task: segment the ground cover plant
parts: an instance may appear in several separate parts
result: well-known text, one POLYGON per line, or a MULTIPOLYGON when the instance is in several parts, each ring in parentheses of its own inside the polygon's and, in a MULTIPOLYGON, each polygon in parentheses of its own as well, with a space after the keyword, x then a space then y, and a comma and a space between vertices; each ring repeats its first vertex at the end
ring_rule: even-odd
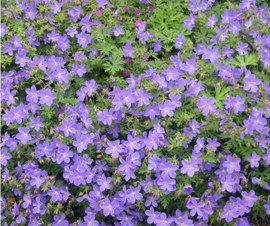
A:
POLYGON ((51 225, 55 226, 76 225, 180 225, 184 226, 225 225, 247 226, 256 223, 260 225, 267 224, 270 213, 270 135, 270 10, 268 1, 245 0, 241 1, 189 0, 65 0, 61 1, 49 0, 11 0, 2 2, 1 41, 1 132, 1 219, 2 225, 51 225))

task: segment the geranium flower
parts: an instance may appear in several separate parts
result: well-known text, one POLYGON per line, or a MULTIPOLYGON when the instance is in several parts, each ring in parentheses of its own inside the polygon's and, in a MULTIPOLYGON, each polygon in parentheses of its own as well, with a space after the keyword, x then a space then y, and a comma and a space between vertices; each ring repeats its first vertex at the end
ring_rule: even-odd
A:
POLYGON ((187 173, 189 177, 193 177, 194 173, 199 171, 199 167, 196 165, 194 160, 192 159, 188 161, 186 160, 182 160, 181 162, 183 166, 182 165, 181 172, 182 174, 186 174, 187 173))
POLYGON ((154 43, 153 42, 151 46, 153 47, 155 53, 156 52, 160 52, 162 48, 162 39, 160 39, 156 40, 154 43))
POLYGON ((132 44, 133 40, 132 40, 128 42, 127 41, 126 46, 125 44, 122 48, 124 52, 124 57, 129 57, 134 58, 134 53, 136 49, 134 48, 132 48, 132 44))
POLYGON ((53 102, 56 97, 49 88, 47 88, 39 90, 40 102, 40 104, 46 104, 47 106, 51 106, 53 102))
POLYGON ((1 23, 1 37, 4 37, 5 35, 9 30, 6 26, 6 23, 1 23))
POLYGON ((215 102, 215 98, 212 97, 208 98, 207 97, 203 95, 203 96, 198 99, 198 103, 197 106, 201 109, 202 109, 204 115, 208 115, 210 111, 211 112, 215 112, 216 110, 216 108, 214 104, 215 102))
POLYGON ((260 156, 255 153, 257 152, 253 152, 252 155, 253 156, 248 157, 247 159, 250 163, 250 167, 252 168, 256 167, 259 167, 259 160, 262 158, 260 156))
POLYGON ((125 33, 123 29, 124 26, 122 25, 118 25, 116 24, 114 29, 113 30, 114 35, 117 37, 120 35, 124 35, 125 33))
POLYGON ((215 14, 209 17, 208 18, 207 26, 213 28, 218 20, 218 19, 215 14))
POLYGON ((19 127, 19 132, 16 136, 16 138, 20 140, 22 144, 27 144, 28 141, 32 140, 32 138, 30 134, 29 135, 30 129, 27 127, 19 127))
POLYGON ((180 35, 179 33, 175 42, 175 48, 177 49, 181 49, 181 48, 183 45, 185 41, 185 37, 181 31, 180 35))
POLYGON ((68 226, 69 224, 69 222, 64 218, 66 217, 64 213, 59 214, 61 215, 55 215, 53 219, 54 221, 52 224, 52 226, 68 226))
POLYGON ((170 226, 173 221, 174 221, 173 218, 169 217, 167 219, 167 217, 166 213, 161 213, 158 218, 159 219, 155 220, 156 225, 165 226, 170 226))
POLYGON ((251 190, 249 193, 245 191, 242 191, 241 193, 243 197, 243 200, 246 202, 247 206, 251 208, 258 199, 258 197, 256 195, 254 190, 251 190))
POLYGON ((7 148, 2 148, 1 153, 1 165, 6 166, 7 166, 8 160, 12 158, 12 155, 9 153, 8 152, 7 148))
POLYGON ((159 219, 160 213, 153 210, 155 209, 152 207, 151 206, 150 210, 146 210, 145 213, 147 217, 148 215, 147 222, 149 224, 155 223, 156 224, 159 219))
POLYGON ((100 187, 100 191, 104 192, 102 191, 109 189, 110 189, 110 185, 111 179, 110 177, 106 178, 105 175, 106 174, 102 174, 100 178, 97 179, 97 182, 100 187))
POLYGON ((240 164, 241 160, 238 158, 234 158, 231 156, 227 156, 226 162, 225 160, 222 165, 224 166, 229 174, 233 173, 234 171, 236 172, 240 172, 241 168, 240 169, 240 164))

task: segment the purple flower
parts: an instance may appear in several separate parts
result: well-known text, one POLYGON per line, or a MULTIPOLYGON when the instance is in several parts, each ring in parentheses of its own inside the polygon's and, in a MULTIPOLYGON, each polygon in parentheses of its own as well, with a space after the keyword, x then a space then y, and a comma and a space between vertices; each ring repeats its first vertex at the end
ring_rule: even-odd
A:
POLYGON ((13 56, 13 51, 15 51, 16 50, 11 43, 4 42, 3 45, 3 53, 7 53, 8 55, 13 56))
POLYGON ((235 35, 237 35, 238 32, 242 30, 241 24, 236 20, 232 21, 230 23, 229 31, 230 31, 235 35))
POLYGON ((31 180, 30 179, 30 183, 32 186, 36 186, 37 188, 41 188, 40 187, 45 181, 45 179, 41 177, 37 176, 33 176, 31 180))
POLYGON ((269 201, 263 206, 266 208, 266 212, 269 216, 270 214, 270 201, 269 201))
POLYGON ((208 46, 208 47, 204 49, 203 56, 204 59, 206 59, 210 60, 211 63, 215 63, 216 59, 218 59, 220 56, 218 49, 219 50, 217 47, 212 48, 212 46, 208 46))
POLYGON ((205 206, 205 203, 201 202, 197 203, 199 202, 197 202, 198 198, 190 198, 187 203, 187 205, 186 205, 188 209, 191 209, 190 214, 191 216, 195 216, 196 214, 197 213, 199 217, 203 216, 203 213, 201 209, 205 206))
POLYGON ((167 100, 162 104, 161 102, 159 105, 159 109, 161 113, 162 116, 165 117, 168 115, 168 116, 172 117, 174 115, 174 111, 176 107, 174 106, 176 105, 172 104, 172 102, 168 100, 167 100))
POLYGON ((176 186, 175 185, 176 181, 175 180, 170 178, 167 174, 162 174, 158 180, 157 179, 157 184, 160 188, 160 189, 164 190, 168 192, 171 192, 176 190, 176 186))
POLYGON ((222 51, 222 56, 228 56, 226 57, 231 58, 231 53, 232 55, 234 53, 234 49, 231 49, 230 46, 226 46, 222 48, 223 52, 222 51))
POLYGON ((82 77, 87 71, 84 64, 75 64, 77 65, 73 65, 72 68, 71 75, 73 76, 77 74, 79 77, 82 77))
POLYGON ((62 200, 62 196, 61 192, 62 194, 62 190, 61 188, 57 188, 53 186, 52 186, 50 190, 49 190, 47 194, 50 196, 51 196, 51 200, 54 202, 60 201, 62 200))
POLYGON ((11 154, 9 153, 8 152, 7 148, 2 148, 1 151, 1 165, 6 166, 8 162, 8 160, 12 158, 11 154))
POLYGON ((154 52, 158 52, 161 51, 162 47, 162 42, 161 44, 162 40, 163 39, 159 39, 155 41, 152 45, 153 49, 154 47, 154 52))
POLYGON ((111 154, 113 158, 118 158, 118 157, 120 153, 124 153, 125 151, 120 143, 120 140, 113 141, 109 141, 108 139, 107 144, 108 146, 105 151, 107 154, 111 154))
POLYGON ((183 192, 189 194, 191 194, 193 192, 193 188, 192 185, 189 184, 183 187, 183 192))
POLYGON ((108 1, 106 0, 96 0, 96 1, 98 4, 98 8, 106 9, 105 8, 105 7, 108 3, 108 1))
POLYGON ((246 202, 247 206, 251 208, 258 199, 259 198, 255 195, 255 191, 253 190, 252 189, 249 193, 245 191, 242 191, 241 193, 243 197, 243 200, 246 202))
POLYGON ((131 47, 133 46, 131 45, 133 41, 132 39, 131 41, 127 42, 126 45, 125 44, 122 48, 124 52, 124 57, 128 57, 128 56, 132 58, 134 58, 134 53, 136 49, 131 47))
POLYGON ((258 87, 257 87, 260 83, 261 85, 261 80, 256 78, 257 77, 253 74, 248 74, 248 75, 244 77, 243 82, 244 80, 244 90, 248 91, 251 90, 251 92, 256 92, 258 91, 258 87))
POLYGON ((192 159, 188 161, 186 160, 182 160, 181 162, 183 166, 182 165, 181 172, 182 174, 186 174, 187 173, 189 177, 193 177, 196 171, 197 173, 199 170, 199 168, 195 162, 196 161, 192 159))
POLYGON ((53 102, 56 97, 49 88, 47 88, 39 90, 40 102, 40 104, 46 104, 47 106, 51 106, 53 102))
POLYGON ((162 73, 166 76, 166 80, 169 81, 173 80, 174 81, 178 79, 179 78, 179 74, 178 70, 174 67, 170 65, 167 69, 167 70, 162 71, 162 73))
POLYGON ((106 125, 111 125, 114 119, 115 120, 117 119, 116 114, 115 114, 113 109, 111 107, 108 111, 108 109, 104 109, 103 111, 99 111, 97 112, 98 120, 99 121, 101 121, 104 125, 108 124, 106 125))
POLYGON ((239 216, 237 210, 238 212, 238 206, 236 205, 233 206, 225 205, 224 210, 220 215, 220 217, 226 220, 226 222, 231 222, 233 219, 238 217, 239 216))
POLYGON ((263 155, 263 160, 264 160, 266 165, 269 166, 270 164, 270 149, 268 149, 266 154, 263 155))
POLYGON ((134 12, 135 14, 135 15, 139 16, 141 12, 141 10, 137 8, 136 8, 134 12))
POLYGON ((6 27, 6 23, 1 23, 1 37, 4 37, 7 32, 8 32, 8 28, 6 27))
POLYGON ((215 14, 209 17, 208 18, 207 26, 213 28, 216 23, 218 20, 218 19, 215 14))
POLYGON ((55 0, 54 4, 52 4, 50 5, 52 10, 53 10, 54 15, 55 14, 61 11, 61 7, 62 7, 64 3, 60 3, 56 1, 55 0))
POLYGON ((166 213, 161 213, 156 221, 155 220, 156 225, 165 226, 170 226, 173 221, 174 221, 172 217, 171 219, 170 216, 168 219, 166 213))
POLYGON ((52 224, 52 226, 69 226, 69 222, 66 220, 65 219, 65 215, 66 214, 62 213, 59 215, 55 215, 53 219, 54 221, 52 224))
POLYGON ((69 81, 68 77, 69 73, 66 69, 61 69, 60 67, 58 68, 54 71, 53 71, 50 73, 53 79, 52 80, 56 79, 61 85, 63 82, 67 84, 69 83, 69 81))
POLYGON ((185 37, 184 37, 183 33, 179 33, 181 34, 178 34, 175 44, 175 48, 177 49, 181 49, 181 48, 183 45, 185 41, 185 37))
POLYGON ((57 152, 57 163, 60 164, 63 162, 65 163, 69 163, 70 162, 70 158, 72 158, 74 154, 74 152, 70 151, 69 152, 69 147, 67 146, 62 147, 64 148, 59 148, 57 152))
POLYGON ((79 44, 84 48, 86 48, 88 44, 90 44, 92 41, 89 34, 84 33, 86 32, 81 32, 81 33, 76 35, 76 36, 78 40, 78 44, 79 44))
POLYGON ((146 110, 145 111, 144 116, 149 116, 151 120, 154 120, 156 116, 160 115, 160 110, 159 112, 157 103, 153 103, 153 106, 146 106, 146 110))
POLYGON ((154 98, 153 97, 152 95, 148 93, 142 88, 138 89, 137 89, 134 94, 135 94, 136 100, 137 102, 138 100, 138 106, 141 106, 146 105, 146 106, 150 104, 150 99, 154 98))
POLYGON ((183 106, 182 105, 182 103, 178 100, 180 100, 182 96, 180 94, 178 95, 173 95, 171 92, 169 95, 170 101, 171 99, 172 105, 173 103, 176 108, 179 107, 183 106))
POLYGON ((115 36, 118 37, 120 35, 124 35, 125 33, 123 29, 124 26, 122 25, 118 25, 116 24, 114 29, 113 30, 115 36))
POLYGON ((89 21, 92 16, 92 14, 87 14, 80 22, 80 23, 82 26, 81 30, 84 32, 86 31, 90 33, 92 29, 91 28, 92 23, 89 21))
POLYGON ((196 141, 196 146, 195 144, 194 149, 195 153, 199 153, 201 150, 205 148, 204 141, 204 137, 200 137, 202 138, 198 138, 196 141))
POLYGON ((32 138, 30 134, 29 135, 30 129, 28 127, 22 128, 24 127, 19 127, 19 132, 16 136, 16 138, 20 140, 22 144, 27 144, 28 141, 32 140, 32 138))
POLYGON ((16 58, 15 63, 20 65, 20 67, 24 67, 26 64, 27 63, 31 62, 30 61, 30 60, 26 55, 28 54, 24 52, 19 52, 16 54, 16 58))
POLYGON ((198 103, 197 106, 201 109, 202 109, 204 115, 208 115, 210 111, 211 112, 215 112, 216 110, 216 108, 214 104, 215 102, 215 98, 212 97, 208 98, 205 96, 203 96, 198 99, 198 103))
POLYGON ((212 138, 214 139, 208 138, 207 141, 208 143, 206 147, 208 149, 210 149, 215 152, 217 150, 217 146, 218 148, 221 144, 218 142, 218 138, 216 137, 212 138))
POLYGON ((58 128, 62 131, 63 131, 66 137, 70 136, 70 134, 74 134, 76 133, 76 129, 74 127, 74 122, 71 120, 63 120, 62 125, 58 128))
POLYGON ((231 100, 232 106, 234 110, 234 113, 237 114, 239 112, 244 112, 245 110, 245 99, 240 97, 238 94, 236 97, 232 97, 231 100))
POLYGON ((194 58, 190 59, 189 59, 185 62, 187 63, 183 66, 183 70, 189 74, 189 75, 193 75, 199 68, 196 63, 196 59, 194 58))
POLYGON ((45 212, 46 208, 43 203, 39 197, 37 197, 32 204, 33 207, 32 212, 35 214, 43 214, 45 212))
POLYGON ((23 200, 23 208, 27 209, 32 203, 31 197, 30 193, 28 193, 24 195, 23 198, 24 202, 23 200))
POLYGON ((162 175, 167 175, 171 177, 172 178, 176 178, 176 175, 175 170, 176 172, 179 168, 178 166, 171 163, 172 162, 167 162, 166 164, 160 165, 159 169, 162 171, 162 175))
POLYGON ((100 187, 100 191, 103 192, 105 190, 110 189, 110 185, 111 179, 110 177, 106 178, 105 175, 106 174, 102 174, 97 180, 97 183, 100 187))
POLYGON ((70 47, 70 43, 68 38, 66 34, 64 35, 62 35, 64 36, 60 38, 57 42, 58 46, 61 51, 65 51, 69 49, 70 47))
POLYGON ((226 162, 225 160, 222 165, 226 168, 226 171, 230 174, 234 172, 234 171, 236 172, 240 172, 241 169, 240 164, 241 160, 238 158, 234 158, 231 156, 227 156, 226 162))
POLYGON ((243 216, 245 213, 249 213, 250 211, 250 210, 247 206, 247 204, 245 200, 241 200, 240 197, 237 201, 238 208, 238 212, 239 216, 243 216))
POLYGON ((243 55, 247 53, 248 53, 248 44, 246 43, 239 42, 237 47, 236 50, 238 51, 239 55, 243 55))
POLYGON ((18 49, 19 47, 23 47, 22 44, 23 41, 22 38, 20 38, 15 34, 11 40, 10 41, 14 47, 14 48, 18 49))
POLYGON ((148 197, 145 203, 146 208, 147 207, 150 206, 157 207, 158 206, 157 199, 158 201, 159 197, 154 197, 156 196, 152 195, 148 197))
POLYGON ((68 13, 69 17, 74 23, 78 21, 77 20, 81 17, 79 16, 83 13, 82 9, 82 6, 74 6, 76 7, 72 7, 68 9, 68 13))
POLYGON ((68 27, 65 31, 69 36, 73 38, 77 33, 78 35, 78 33, 76 29, 76 27, 68 27))
POLYGON ((259 162, 261 158, 260 156, 255 153, 257 152, 254 152, 253 151, 252 156, 248 157, 247 159, 250 163, 251 168, 258 167, 259 167, 259 162))
POLYGON ((160 214, 159 212, 154 211, 154 208, 152 207, 151 206, 150 210, 146 210, 145 213, 148 218, 147 219, 147 223, 149 224, 156 223, 159 218, 160 214))
POLYGON ((191 13, 189 17, 188 17, 184 20, 184 24, 188 29, 190 31, 195 27, 195 23, 196 15, 192 13, 191 13))
POLYGON ((97 87, 98 89, 98 84, 96 83, 94 79, 89 80, 91 81, 87 81, 84 83, 85 87, 83 87, 83 90, 90 98, 91 96, 95 91, 96 93, 97 87))
POLYGON ((100 204, 101 209, 103 209, 103 215, 106 216, 110 216, 108 215, 115 216, 115 214, 116 202, 112 202, 107 198, 104 200, 106 201, 100 204))
POLYGON ((127 199, 129 203, 134 204, 135 204, 136 200, 141 200, 143 197, 141 193, 140 192, 141 188, 140 186, 136 188, 135 188, 131 185, 129 189, 128 190, 128 197, 127 199))
POLYGON ((35 18, 38 13, 35 7, 36 6, 31 5, 28 9, 25 10, 25 16, 27 19, 34 20, 35 18))

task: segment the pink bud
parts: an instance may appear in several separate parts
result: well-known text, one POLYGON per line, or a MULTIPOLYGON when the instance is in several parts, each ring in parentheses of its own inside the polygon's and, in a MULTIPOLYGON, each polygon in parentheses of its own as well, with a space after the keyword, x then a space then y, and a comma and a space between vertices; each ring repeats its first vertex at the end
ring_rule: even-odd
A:
POLYGON ((136 20, 135 25, 136 27, 140 27, 143 23, 143 21, 136 20))
POLYGON ((148 61, 148 58, 145 56, 143 56, 142 59, 146 61, 148 61))
POLYGON ((141 11, 140 9, 135 9, 135 13, 136 15, 140 15, 141 11))
POLYGON ((130 72, 126 71, 122 71, 122 74, 128 76, 130 75, 130 72))

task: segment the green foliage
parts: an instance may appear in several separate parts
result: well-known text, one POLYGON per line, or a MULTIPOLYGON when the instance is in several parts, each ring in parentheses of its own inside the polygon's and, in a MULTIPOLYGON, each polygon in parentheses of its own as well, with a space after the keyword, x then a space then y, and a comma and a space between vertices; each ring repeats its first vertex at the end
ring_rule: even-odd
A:
POLYGON ((103 66, 105 70, 105 72, 107 72, 113 75, 114 75, 121 70, 125 70, 124 69, 123 65, 124 67, 125 62, 121 56, 117 53, 113 53, 112 56, 109 56, 107 62, 104 63, 103 66))
POLYGON ((218 108, 221 109, 223 108, 222 101, 226 99, 228 98, 225 96, 229 91, 230 93, 231 88, 230 87, 226 87, 222 88, 221 87, 219 84, 215 90, 215 101, 216 101, 215 103, 218 108))
POLYGON ((246 54, 242 56, 239 56, 241 55, 236 56, 236 60, 231 61, 231 65, 239 67, 256 66, 258 64, 259 58, 259 57, 254 54, 246 54))

